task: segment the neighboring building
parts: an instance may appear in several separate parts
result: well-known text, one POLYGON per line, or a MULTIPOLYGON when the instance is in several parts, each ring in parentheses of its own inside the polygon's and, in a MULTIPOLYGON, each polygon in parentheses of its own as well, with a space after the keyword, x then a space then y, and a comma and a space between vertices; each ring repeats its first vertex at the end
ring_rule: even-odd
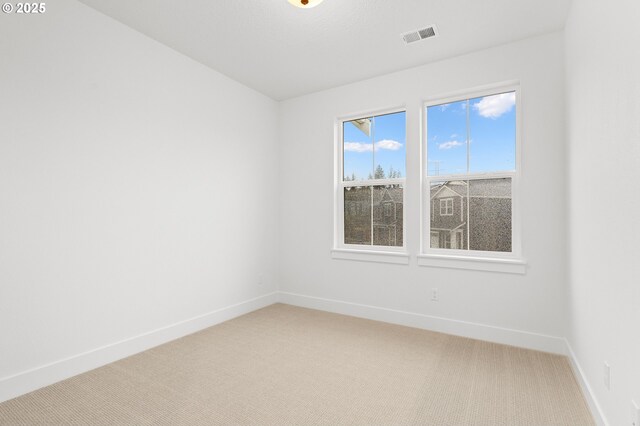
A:
POLYGON ((345 200, 344 207, 345 211, 344 230, 346 244, 371 244, 372 224, 373 226, 373 245, 390 246, 403 246, 403 188, 395 186, 388 187, 354 187, 345 189, 345 200))
POLYGON ((430 244, 431 248, 443 248, 509 252, 511 248, 511 211, 512 207, 511 192, 511 180, 507 178, 463 181, 449 181, 431 186, 430 208, 431 212, 431 225, 430 244))
MULTIPOLYGON (((511 181, 507 178, 464 181, 446 181, 431 187, 431 233, 430 244, 431 248, 444 248, 507 252, 511 251, 511 181)), ((346 244, 359 244, 387 246, 403 246, 403 189, 396 186, 388 187, 352 187, 345 190, 344 240, 346 244)))
POLYGON ((388 188, 374 188, 373 197, 373 227, 374 245, 393 246, 403 246, 403 189, 399 187, 390 187, 388 188))
POLYGON ((369 187, 350 187, 344 189, 344 240, 345 244, 371 244, 371 192, 369 187))

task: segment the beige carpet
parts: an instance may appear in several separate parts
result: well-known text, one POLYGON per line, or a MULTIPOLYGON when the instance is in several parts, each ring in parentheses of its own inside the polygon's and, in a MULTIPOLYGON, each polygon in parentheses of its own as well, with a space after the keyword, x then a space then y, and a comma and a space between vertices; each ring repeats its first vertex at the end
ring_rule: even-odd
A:
POLYGON ((135 425, 160 424, 183 425, 284 425, 288 424, 359 425, 417 424, 422 425, 592 425, 593 421, 565 357, 312 310, 277 304, 81 375, 0 404, 0 425, 135 425))

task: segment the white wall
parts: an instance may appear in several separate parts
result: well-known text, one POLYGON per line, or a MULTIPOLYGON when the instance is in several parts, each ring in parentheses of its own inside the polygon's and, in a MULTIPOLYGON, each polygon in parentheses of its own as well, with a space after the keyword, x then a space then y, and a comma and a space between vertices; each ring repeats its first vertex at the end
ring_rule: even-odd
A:
POLYGON ((639 179, 640 139, 640 58, 631 47, 640 39, 638 2, 623 0, 614 8, 592 0, 574 2, 566 32, 539 37, 277 103, 72 0, 59 0, 42 16, 0 15, 0 388, 24 372, 278 290, 306 296, 384 308, 390 321, 406 312, 551 336, 567 336, 594 394, 611 425, 628 424, 630 398, 640 402, 640 339, 640 290, 636 244, 640 207, 633 185, 639 179), (454 91, 512 79, 521 81, 523 118, 523 253, 528 263, 527 275, 517 275, 419 267, 413 257, 407 266, 330 259, 333 231, 333 123, 338 116, 405 104, 408 112, 407 246, 413 256, 419 248, 419 117, 422 100, 454 91), (602 362, 612 364, 612 390, 603 389, 602 362), (440 302, 429 301, 432 286, 440 289, 440 302), (569 145, 565 153, 565 116, 569 145))
POLYGON ((640 59, 638 52, 640 44, 640 4, 635 0, 621 0, 611 3, 589 0, 574 1, 565 32, 567 97, 569 185, 570 299, 571 326, 569 340, 588 382, 610 425, 630 425, 630 398, 640 404, 640 268, 638 242, 640 235, 640 203, 636 184, 640 179, 640 59), (606 360, 611 366, 611 391, 605 389, 603 379, 603 364, 606 360))
POLYGON ((281 191, 281 269, 280 291, 488 325, 553 336, 566 336, 566 293, 564 101, 563 37, 557 33, 470 54, 286 101, 281 104, 280 185, 281 191), (523 213, 523 253, 529 265, 526 275, 442 269, 417 266, 414 256, 409 266, 360 262, 330 259, 333 230, 334 171, 333 166, 334 140, 333 130, 335 117, 405 104, 407 108, 408 131, 407 135, 408 179, 405 210, 407 214, 407 243, 410 254, 415 255, 419 249, 419 124, 422 101, 442 94, 514 79, 521 81, 523 121, 522 209, 523 213), (440 302, 431 302, 429 293, 432 286, 440 289, 440 302))
POLYGON ((55 0, 44 15, 0 15, 0 389, 4 378, 275 291, 278 253, 272 248, 277 239, 277 103, 72 0, 55 0), (262 286, 258 285, 258 274, 265 274, 262 286))

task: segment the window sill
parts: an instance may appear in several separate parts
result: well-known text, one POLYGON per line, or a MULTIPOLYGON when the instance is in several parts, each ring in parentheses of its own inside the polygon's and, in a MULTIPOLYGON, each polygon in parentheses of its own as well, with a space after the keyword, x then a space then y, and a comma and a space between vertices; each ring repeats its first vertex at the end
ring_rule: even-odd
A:
POLYGON ((409 265, 409 255, 403 252, 395 252, 375 251, 348 249, 331 249, 331 257, 334 259, 350 260, 372 262, 398 264, 409 265))
POLYGON ((483 271, 518 274, 525 274, 527 265, 525 261, 518 259, 505 259, 489 258, 445 255, 425 254, 417 256, 418 265, 422 266, 483 271))

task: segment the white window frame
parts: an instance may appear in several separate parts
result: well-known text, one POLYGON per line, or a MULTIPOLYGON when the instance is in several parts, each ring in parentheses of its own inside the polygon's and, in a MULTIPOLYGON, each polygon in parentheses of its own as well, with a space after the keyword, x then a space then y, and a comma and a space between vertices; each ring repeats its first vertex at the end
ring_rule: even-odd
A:
POLYGON ((521 196, 520 185, 522 170, 521 154, 522 150, 522 110, 521 103, 522 95, 519 82, 507 82, 436 97, 424 101, 422 106, 421 159, 421 232, 420 253, 418 257, 418 264, 424 266, 480 270, 524 274, 526 270, 526 264, 522 257, 521 224, 520 201, 521 196), (516 129, 515 170, 503 172, 456 174, 429 176, 427 168, 428 162, 427 137, 428 131, 427 107, 499 94, 507 92, 515 92, 516 98, 516 129), (492 178, 511 178, 512 220, 512 252, 499 252, 457 249, 430 248, 431 229, 430 227, 431 209, 430 185, 432 181, 444 181, 461 180, 468 181, 492 178))
MULTIPOLYGON (((333 258, 338 259, 369 261, 402 264, 409 264, 409 259, 406 246, 406 208, 402 208, 403 220, 403 246, 387 246, 348 244, 344 244, 344 189, 348 187, 371 187, 395 184, 403 187, 403 204, 406 204, 406 177, 389 179, 377 179, 354 181, 347 181, 343 180, 344 166, 344 146, 343 123, 357 119, 373 117, 395 113, 404 112, 406 120, 407 110, 404 105, 395 107, 380 109, 339 117, 335 121, 334 184, 334 240, 331 252, 333 258)), ((407 162, 406 153, 406 138, 405 141, 405 170, 407 162)), ((405 134, 408 134, 407 123, 405 119, 405 134)), ((373 239, 373 209, 372 212, 372 235, 373 239)))
POLYGON ((443 198, 439 200, 440 202, 440 216, 453 216, 453 198, 443 198), (444 207, 444 214, 443 211, 443 205, 444 207))

